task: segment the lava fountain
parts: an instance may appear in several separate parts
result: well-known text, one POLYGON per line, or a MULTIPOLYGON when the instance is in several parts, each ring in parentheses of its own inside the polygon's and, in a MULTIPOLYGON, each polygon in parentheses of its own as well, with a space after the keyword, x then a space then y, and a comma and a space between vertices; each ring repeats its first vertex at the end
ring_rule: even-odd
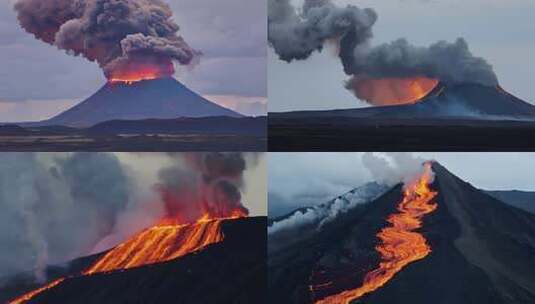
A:
MULTIPOLYGON (((208 213, 194 223, 186 224, 177 223, 174 219, 164 219, 157 224, 140 232, 128 240, 113 248, 90 267, 82 272, 79 276, 85 276, 89 275, 133 268, 172 260, 203 249, 212 244, 219 243, 225 239, 221 227, 224 220, 246 217, 247 213, 237 208, 226 218, 212 218, 208 213)), ((21 304, 27 302, 37 295, 61 284, 66 278, 60 278, 44 286, 23 295, 13 300, 8 304, 21 304)))
POLYGON ((435 79, 423 77, 403 78, 353 78, 348 83, 348 88, 352 90, 358 98, 376 106, 399 105, 415 103, 427 95, 438 85, 439 81, 435 79))
MULTIPOLYGON (((387 220, 390 225, 379 232, 376 236, 382 241, 375 248, 380 255, 381 259, 379 266, 365 275, 362 286, 355 289, 344 291, 338 294, 332 295, 316 301, 317 304, 331 304, 348 303, 380 288, 393 278, 395 274, 411 263, 424 258, 430 253, 431 249, 423 235, 415 231, 422 227, 422 220, 424 216, 435 211, 438 205, 432 201, 439 192, 432 191, 429 186, 433 178, 433 174, 430 163, 426 163, 422 174, 413 182, 405 186, 403 200, 399 203, 396 213, 390 215, 387 220)), ((310 286, 311 291, 318 290, 322 286, 310 286)))

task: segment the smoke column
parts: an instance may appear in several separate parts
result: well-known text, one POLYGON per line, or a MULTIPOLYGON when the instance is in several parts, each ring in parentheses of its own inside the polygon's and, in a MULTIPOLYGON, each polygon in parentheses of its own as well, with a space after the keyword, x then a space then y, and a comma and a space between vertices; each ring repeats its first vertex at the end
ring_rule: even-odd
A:
POLYGON ((235 215, 247 215, 248 211, 241 202, 241 193, 243 185, 243 174, 246 169, 246 161, 242 153, 178 153, 169 155, 173 161, 173 165, 162 169, 158 175, 159 180, 155 188, 160 194, 165 207, 166 216, 184 222, 194 221, 207 214, 216 218, 223 218, 235 215))
POLYGON ((274 234, 281 231, 303 227, 312 227, 320 230, 324 225, 336 219, 339 215, 347 212, 358 205, 366 203, 374 200, 384 193, 391 187, 399 183, 410 184, 417 180, 422 173, 424 169, 423 165, 425 161, 417 157, 410 153, 394 152, 396 153, 364 153, 362 157, 362 163, 371 174, 373 178, 374 182, 368 183, 349 192, 342 195, 328 203, 309 207, 303 210, 297 211, 288 217, 280 221, 273 222, 268 228, 268 234, 274 234))
POLYGON ((305 0, 303 7, 299 10, 291 4, 290 0, 268 0, 268 37, 269 43, 281 60, 289 62, 293 60, 306 60, 314 51, 321 51, 326 41, 336 41, 339 47, 339 56, 345 73, 351 77, 345 88, 353 91, 359 97, 359 88, 356 84, 362 79, 427 77, 449 83, 469 82, 490 86, 498 85, 498 81, 491 65, 483 59, 472 54, 466 41, 461 38, 454 42, 439 41, 427 47, 412 46, 407 40, 402 39, 372 47, 369 43, 372 37, 372 29, 378 17, 373 9, 362 9, 352 5, 339 7, 329 0, 305 0))
POLYGON ((201 52, 192 49, 182 37, 178 35, 179 27, 172 19, 172 12, 168 5, 159 0, 18 0, 14 5, 20 25, 29 33, 33 34, 36 38, 61 49, 72 55, 80 55, 91 61, 96 61, 103 70, 108 79, 124 79, 171 76, 174 72, 174 62, 185 65, 192 63, 201 52))
POLYGON ((127 178, 115 155, 103 153, 43 154, 25 153, 2 153, 0 167, 0 277, 34 268, 36 277, 44 281, 46 277, 44 270, 46 265, 65 261, 88 253, 99 240, 111 232, 119 215, 126 208, 130 192, 127 178))

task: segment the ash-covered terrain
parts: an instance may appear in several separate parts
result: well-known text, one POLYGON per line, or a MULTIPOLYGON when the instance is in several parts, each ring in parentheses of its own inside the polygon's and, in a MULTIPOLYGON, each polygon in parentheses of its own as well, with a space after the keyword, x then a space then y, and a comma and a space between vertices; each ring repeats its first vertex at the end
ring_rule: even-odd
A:
MULTIPOLYGON (((438 163, 432 165, 435 176, 430 188, 438 193, 433 200, 437 206, 436 210, 424 217, 421 228, 416 231, 426 239, 431 250, 428 255, 405 266, 381 287, 351 303, 390 303, 394 302, 413 303, 533 303, 535 299, 535 244, 535 215, 498 199, 460 179, 438 163)), ((366 274, 377 267, 381 258, 375 248, 379 242, 377 234, 387 226, 387 217, 396 212, 397 205, 403 198, 401 183, 367 203, 356 205, 346 212, 338 214, 336 219, 319 228, 309 229, 310 233, 303 233, 289 224, 288 229, 268 234, 268 291, 270 303, 311 303, 362 285, 366 274), (311 284, 320 287, 312 291, 311 284)))

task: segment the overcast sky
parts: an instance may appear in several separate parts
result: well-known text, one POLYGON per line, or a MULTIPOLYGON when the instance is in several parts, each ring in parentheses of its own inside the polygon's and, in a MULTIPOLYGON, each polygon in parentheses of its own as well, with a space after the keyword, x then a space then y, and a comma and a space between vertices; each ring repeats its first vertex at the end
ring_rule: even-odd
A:
MULTIPOLYGON (((532 16, 535 11, 535 1, 530 0, 352 0, 332 0, 336 3, 343 5, 350 3, 362 7, 372 7, 378 12, 379 18, 374 28, 375 36, 372 41, 374 45, 404 37, 414 44, 425 46, 440 40, 454 41, 458 37, 464 37, 468 42, 473 53, 484 58, 492 64, 502 86, 511 93, 528 102, 535 103, 535 91, 533 87, 533 72, 535 68, 533 57, 535 50, 535 23, 532 16)), ((283 111, 301 109, 321 109, 361 107, 365 105, 356 99, 351 93, 343 88, 343 83, 347 77, 343 72, 334 51, 327 49, 322 54, 315 54, 307 61, 288 63, 278 60, 271 48, 268 52, 269 111, 283 111)), ((302 3, 302 0, 294 0, 294 3, 302 3)))
MULTIPOLYGON (((237 101, 244 103, 266 102, 266 0, 224 0, 166 0, 171 6, 175 14, 175 19, 181 27, 180 33, 192 47, 201 50, 204 54, 199 65, 194 70, 180 69, 175 76, 194 90, 214 101, 227 105, 233 105, 237 101)), ((0 122, 47 118, 79 102, 93 93, 106 81, 97 65, 82 58, 69 56, 54 47, 35 39, 19 27, 12 7, 15 0, 1 0, 0 5, 0 84, 0 122)))
MULTIPOLYGON (((298 207, 314 205, 323 203, 354 188, 375 180, 362 163, 362 153, 269 153, 269 172, 268 185, 270 213, 289 211, 298 207)), ((489 190, 516 190, 535 191, 535 153, 413 153, 413 155, 429 160, 433 159, 439 162, 454 174, 478 188, 489 190)))

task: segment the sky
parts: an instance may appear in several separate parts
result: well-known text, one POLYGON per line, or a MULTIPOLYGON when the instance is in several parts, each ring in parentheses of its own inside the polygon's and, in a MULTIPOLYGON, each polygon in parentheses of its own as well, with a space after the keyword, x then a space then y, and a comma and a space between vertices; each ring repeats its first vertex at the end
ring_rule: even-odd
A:
MULTIPOLYGON (((269 153, 268 169, 269 173, 268 182, 269 214, 276 213, 284 213, 303 206, 316 205, 327 201, 365 183, 376 180, 364 166, 362 162, 362 153, 312 153, 269 153)), ((535 170, 535 153, 492 153, 444 152, 442 153, 410 153, 415 157, 419 157, 425 160, 436 160, 444 166, 451 172, 476 187, 487 190, 514 190, 535 191, 535 180, 532 175, 535 170)))
MULTIPOLYGON (((215 102, 232 107, 242 112, 263 111, 267 100, 266 67, 266 7, 265 0, 252 0, 248 1, 234 0, 166 0, 173 10, 175 19, 181 28, 179 32, 193 48, 201 50, 204 54, 199 65, 192 69, 186 68, 178 68, 175 77, 200 94, 215 102)), ((97 91, 105 82, 105 78, 96 64, 79 57, 70 56, 52 46, 35 39, 19 27, 13 7, 14 0, 2 0, 0 4, 0 83, 0 122, 9 122, 45 119, 71 107, 97 91)))
MULTIPOLYGON (((454 41, 458 37, 464 37, 468 42, 473 53, 486 59, 493 66, 502 87, 514 95, 528 102, 535 103, 535 91, 532 84, 535 62, 532 58, 535 50, 535 23, 532 18, 535 7, 535 1, 530 0, 352 0, 333 0, 336 4, 344 5, 349 3, 362 7, 374 8, 380 17, 374 27, 372 46, 404 37, 416 45, 426 46, 438 40, 454 41)), ((316 53, 308 60, 289 64, 279 60, 271 48, 268 51, 268 76, 269 110, 274 112, 281 111, 364 107, 364 103, 358 100, 348 91, 342 87, 347 77, 343 72, 333 49, 328 47, 321 53, 316 53)), ((303 0, 293 0, 298 6, 303 0)))

